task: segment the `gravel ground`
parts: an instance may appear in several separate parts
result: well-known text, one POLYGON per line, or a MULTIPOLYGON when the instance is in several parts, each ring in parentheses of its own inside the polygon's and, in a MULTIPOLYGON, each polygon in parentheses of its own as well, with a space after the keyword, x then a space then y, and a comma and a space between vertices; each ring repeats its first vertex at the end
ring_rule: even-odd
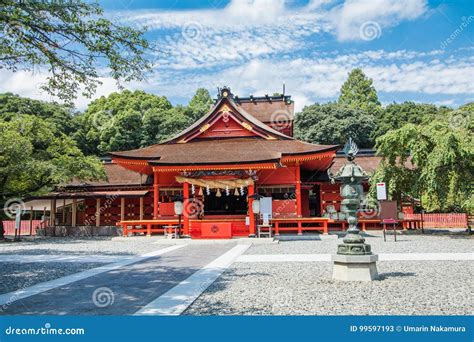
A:
POLYGON ((91 238, 41 238, 33 240, 14 243, 0 243, 0 254, 19 254, 30 255, 53 254, 84 255, 96 254, 109 255, 119 255, 130 256, 143 254, 167 247, 165 246, 156 244, 157 239, 153 237, 149 238, 141 237, 119 238, 102 237, 95 237, 91 238))
MULTIPOLYGON (((442 252, 446 253, 451 252, 472 252, 474 249, 474 238, 465 236, 427 235, 398 235, 395 243, 393 235, 387 235, 387 242, 384 242, 382 232, 379 231, 369 232, 365 237, 366 242, 370 244, 374 253, 431 253, 442 252)), ((244 254, 298 254, 335 253, 338 244, 342 243, 342 238, 334 239, 306 241, 280 241, 279 244, 254 245, 244 254)))
POLYGON ((230 268, 190 306, 184 314, 189 315, 472 315, 474 306, 473 289, 474 270, 472 262, 462 261, 418 261, 388 262, 378 262, 378 269, 381 280, 370 282, 339 282, 331 279, 332 266, 329 262, 306 263, 236 263, 230 268))
MULTIPOLYGON (((472 294, 474 287, 474 264, 469 261, 385 261, 377 263, 381 279, 373 282, 342 282, 331 280, 332 264, 328 262, 242 263, 235 263, 189 307, 185 314, 192 315, 345 315, 473 315, 474 301, 472 294)), ((464 236, 428 235, 399 235, 395 243, 391 234, 384 243, 382 232, 369 232, 365 240, 371 244, 374 253, 426 253, 473 252, 474 239, 464 236)), ((248 249, 246 254, 290 254, 335 253, 337 244, 342 243, 342 239, 327 239, 320 241, 282 241, 278 244, 255 245, 248 249)))
POLYGON ((50 263, 0 263, 0 293, 6 293, 31 286, 43 282, 55 279, 72 274, 103 265, 102 263, 50 263))

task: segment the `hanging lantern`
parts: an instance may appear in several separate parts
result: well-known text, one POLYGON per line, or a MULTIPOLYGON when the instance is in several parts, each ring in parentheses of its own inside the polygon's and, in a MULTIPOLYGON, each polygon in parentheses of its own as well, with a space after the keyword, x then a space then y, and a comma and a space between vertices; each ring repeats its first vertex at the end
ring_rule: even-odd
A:
POLYGON ((239 192, 237 188, 235 188, 234 195, 235 196, 239 196, 239 192))
POLYGON ((210 194, 210 189, 209 184, 206 188, 206 192, 209 197, 210 194))
POLYGON ((225 189, 226 192, 226 196, 229 196, 230 194, 229 188, 227 185, 225 189))
POLYGON ((194 196, 195 193, 195 185, 193 184, 191 184, 191 191, 194 196))
POLYGON ((219 188, 218 190, 217 188, 216 197, 221 197, 222 196, 219 188))
POLYGON ((203 196, 203 190, 201 186, 199 189, 198 195, 200 196, 203 196))

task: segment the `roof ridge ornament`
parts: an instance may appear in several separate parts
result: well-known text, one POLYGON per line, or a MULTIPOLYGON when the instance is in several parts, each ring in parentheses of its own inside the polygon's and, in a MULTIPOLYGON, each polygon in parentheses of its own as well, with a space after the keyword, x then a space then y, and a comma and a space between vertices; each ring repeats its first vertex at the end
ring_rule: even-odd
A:
POLYGON ((226 98, 231 98, 231 100, 234 96, 231 91, 230 87, 226 86, 223 86, 223 87, 219 89, 219 95, 218 93, 219 99, 226 98))

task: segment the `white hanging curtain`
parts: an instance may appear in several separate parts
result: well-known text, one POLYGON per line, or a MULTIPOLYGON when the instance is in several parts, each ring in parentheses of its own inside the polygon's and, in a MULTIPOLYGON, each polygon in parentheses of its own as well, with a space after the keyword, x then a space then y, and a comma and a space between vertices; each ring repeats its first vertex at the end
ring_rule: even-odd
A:
POLYGON ((177 182, 182 183, 186 182, 193 185, 203 187, 208 187, 214 189, 236 188, 243 186, 255 185, 252 178, 240 179, 211 179, 191 178, 180 176, 176 176, 177 182))

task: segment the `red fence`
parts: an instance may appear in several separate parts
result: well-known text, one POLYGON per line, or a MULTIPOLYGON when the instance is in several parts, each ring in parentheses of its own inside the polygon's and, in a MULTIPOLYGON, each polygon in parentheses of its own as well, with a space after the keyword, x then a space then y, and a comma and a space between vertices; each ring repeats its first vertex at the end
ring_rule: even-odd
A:
POLYGON ((422 216, 423 218, 423 224, 425 228, 467 228, 468 221, 467 218, 467 214, 463 213, 431 213, 429 214, 423 214, 423 217, 421 214, 405 214, 404 217, 406 219, 416 219, 421 220, 422 216))
MULTIPOLYGON (((4 235, 14 235, 15 233, 15 221, 13 220, 4 220, 3 223, 4 231, 5 231, 4 235)), ((28 220, 22 220, 21 222, 20 231, 21 235, 29 235, 30 233, 30 221, 28 220)), ((32 235, 36 235, 36 228, 40 227, 43 221, 39 220, 32 220, 32 235)))

